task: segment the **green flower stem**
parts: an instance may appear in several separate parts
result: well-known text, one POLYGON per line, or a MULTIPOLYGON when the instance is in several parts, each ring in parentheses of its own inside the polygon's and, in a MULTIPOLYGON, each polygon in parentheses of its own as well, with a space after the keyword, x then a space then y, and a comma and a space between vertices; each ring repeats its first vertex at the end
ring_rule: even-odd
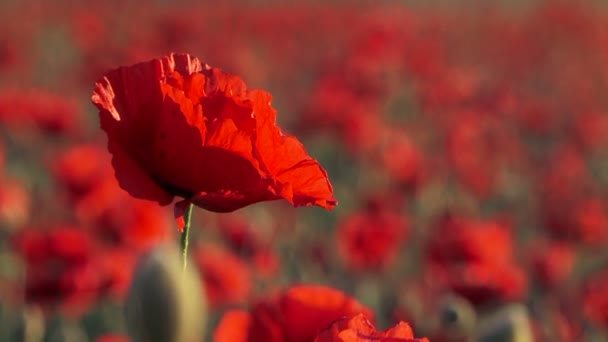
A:
POLYGON ((184 221, 185 225, 181 237, 181 248, 183 264, 183 270, 185 271, 187 267, 188 252, 187 254, 189 239, 189 234, 191 223, 191 219, 192 211, 194 206, 191 202, 187 207, 184 216, 184 221))

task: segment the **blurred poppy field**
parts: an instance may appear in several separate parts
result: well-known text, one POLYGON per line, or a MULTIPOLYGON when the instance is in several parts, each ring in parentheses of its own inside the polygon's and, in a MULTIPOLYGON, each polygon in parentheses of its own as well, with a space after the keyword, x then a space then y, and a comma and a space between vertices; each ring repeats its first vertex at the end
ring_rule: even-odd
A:
POLYGON ((280 200, 255 203, 225 214, 194 207, 190 237, 190 268, 197 271, 197 290, 202 293, 199 329, 205 341, 423 341, 579 341, 608 340, 608 7, 600 1, 575 2, 561 1, 462 1, 309 1, 155 1, 53 2, 0 0, 0 341, 130 341, 123 313, 141 258, 167 244, 178 246, 180 237, 172 206, 135 198, 119 186, 106 135, 100 127, 100 111, 91 101, 96 84, 110 70, 185 52, 214 67, 241 78, 248 88, 270 92, 281 131, 296 137, 327 174, 337 205, 280 200))

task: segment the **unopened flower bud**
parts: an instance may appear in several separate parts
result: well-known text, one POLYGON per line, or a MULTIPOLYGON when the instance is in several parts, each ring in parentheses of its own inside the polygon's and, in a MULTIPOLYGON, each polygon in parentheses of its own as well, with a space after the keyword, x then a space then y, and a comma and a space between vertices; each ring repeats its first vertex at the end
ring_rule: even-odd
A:
POLYGON ((130 288, 126 304, 126 313, 128 333, 134 342, 195 341, 201 340, 206 322, 206 307, 201 292, 201 286, 197 272, 190 266, 184 271, 182 265, 180 255, 176 248, 172 246, 163 246, 154 250, 143 257, 135 272, 134 278, 130 288))
POLYGON ((446 333, 446 335, 453 337, 453 340, 467 340, 474 328, 476 323, 476 313, 471 303, 465 298, 455 295, 448 295, 441 300, 439 307, 439 320, 440 330, 446 333))
POLYGON ((494 341, 499 342, 533 342, 534 338, 531 324, 526 307, 520 304, 512 304, 491 315, 480 323, 477 330, 475 341, 484 342, 494 341))

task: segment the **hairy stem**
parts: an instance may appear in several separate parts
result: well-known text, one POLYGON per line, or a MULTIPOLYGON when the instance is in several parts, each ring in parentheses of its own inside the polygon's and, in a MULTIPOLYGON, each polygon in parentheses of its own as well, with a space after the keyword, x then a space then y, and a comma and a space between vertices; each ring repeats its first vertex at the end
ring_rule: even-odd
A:
POLYGON ((187 253, 189 241, 189 233, 191 225, 191 217, 194 204, 190 203, 187 207, 184 216, 184 221, 185 225, 181 237, 181 248, 183 264, 183 270, 185 271, 187 267, 188 251, 187 253))

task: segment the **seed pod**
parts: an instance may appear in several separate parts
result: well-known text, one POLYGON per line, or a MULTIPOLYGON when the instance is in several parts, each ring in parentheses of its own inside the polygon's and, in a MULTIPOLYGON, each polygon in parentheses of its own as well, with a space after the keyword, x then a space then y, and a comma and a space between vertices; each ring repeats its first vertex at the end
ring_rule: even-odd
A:
POLYGON ((533 342, 534 338, 531 324, 527 310, 525 306, 520 304, 513 304, 507 306, 480 322, 478 326, 475 341, 484 342, 494 341, 497 342, 533 342))
MULTIPOLYGON (((38 306, 30 306, 22 308, 21 317, 9 317, 8 321, 14 321, 14 328, 9 331, 10 339, 5 332, 0 335, 0 341, 4 338, 8 338, 12 341, 37 342, 43 341, 46 333, 46 325, 44 313, 38 306)), ((4 324, 7 320, 6 317, 2 317, 4 324)), ((12 327, 9 325, 4 325, 3 328, 12 327)))
POLYGON ((439 320, 440 330, 446 334, 446 336, 450 336, 450 340, 468 340, 476 324, 476 313, 474 308, 468 300, 462 297, 455 295, 448 295, 441 299, 439 307, 439 320))
POLYGON ((30 340, 33 341, 60 342, 78 342, 87 340, 87 336, 81 325, 74 321, 70 321, 58 318, 52 321, 49 325, 46 332, 44 339, 34 340, 30 340))
POLYGON ((190 267, 183 271, 180 255, 174 246, 161 246, 144 256, 137 267, 132 284, 130 288, 126 303, 126 314, 127 330, 133 342, 180 341, 199 341, 203 335, 206 321, 206 306, 202 295, 199 275, 190 267))

